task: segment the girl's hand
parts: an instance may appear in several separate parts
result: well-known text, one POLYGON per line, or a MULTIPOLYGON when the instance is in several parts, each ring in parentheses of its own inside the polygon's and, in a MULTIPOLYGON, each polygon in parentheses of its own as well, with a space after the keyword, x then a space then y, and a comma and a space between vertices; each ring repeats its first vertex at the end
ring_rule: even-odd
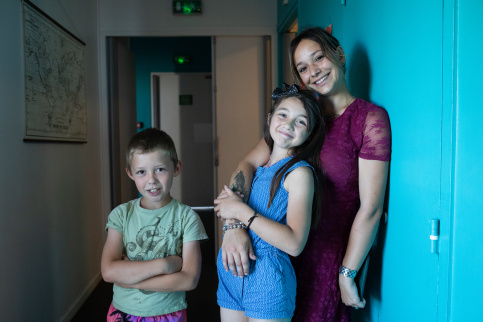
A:
POLYGON ((342 301, 345 305, 350 306, 356 309, 365 307, 366 301, 364 298, 359 298, 357 286, 354 279, 339 274, 339 283, 341 294, 342 301))
MULTIPOLYGON (((225 185, 223 189, 217 198, 218 199, 216 200, 221 199, 219 200, 227 198, 229 196, 225 189, 226 185, 225 185)), ((228 190, 234 192, 236 196, 243 200, 244 196, 245 195, 238 191, 234 191, 230 189, 228 190)))
MULTIPOLYGON (((227 191, 226 193, 225 188, 223 188, 223 189, 217 198, 217 200, 219 200, 227 198, 228 196, 227 191)), ((244 197, 244 195, 238 191, 235 191, 235 193, 242 201, 244 197)), ((218 217, 218 214, 216 210, 215 209, 215 213, 218 217)))
POLYGON ((224 199, 228 197, 228 195, 225 190, 226 185, 225 187, 224 185, 224 187, 217 198, 218 199, 224 199))
POLYGON ((224 189, 218 198, 214 202, 215 206, 214 210, 217 215, 220 219, 238 219, 238 214, 244 207, 248 207, 243 202, 241 198, 242 195, 233 191, 225 185, 224 189))
POLYGON ((234 276, 242 277, 249 274, 249 259, 256 260, 256 257, 253 251, 252 245, 247 232, 243 229, 231 229, 226 232, 223 239, 222 247, 222 260, 226 272, 231 271, 234 276))

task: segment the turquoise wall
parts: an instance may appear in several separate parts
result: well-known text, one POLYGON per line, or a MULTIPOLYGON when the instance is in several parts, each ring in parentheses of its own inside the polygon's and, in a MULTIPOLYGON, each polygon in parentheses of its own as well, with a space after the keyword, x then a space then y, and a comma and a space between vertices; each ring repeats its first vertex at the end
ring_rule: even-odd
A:
POLYGON ((137 37, 131 39, 131 50, 135 53, 136 75, 136 96, 137 122, 144 122, 144 128, 151 127, 151 73, 156 72, 183 73, 196 73, 198 72, 211 73, 212 69, 211 65, 211 37, 137 37), (190 56, 190 63, 183 65, 178 65, 173 63, 173 57, 180 54, 190 56))
POLYGON ((451 304, 450 316, 452 321, 471 321, 482 320, 483 314, 481 310, 481 289, 483 282, 481 271, 483 264, 483 240, 482 236, 483 226, 483 201, 481 184, 483 176, 483 130, 482 126, 483 114, 479 94, 482 86, 481 75, 483 68, 481 53, 483 49, 483 21, 480 16, 483 11, 483 3, 479 1, 457 1, 455 8, 456 29, 454 28, 456 38, 454 67, 457 72, 455 76, 455 85, 452 94, 456 101, 454 108, 454 134, 453 138, 456 142, 454 157, 454 219, 452 225, 452 274, 451 279, 452 289, 450 294, 451 304))
MULTIPOLYGON (((483 131, 479 125, 483 112, 476 100, 481 84, 479 74, 483 69, 483 62, 477 58, 482 50, 483 23, 479 16, 483 9, 481 2, 450 0, 417 1, 347 0, 346 6, 335 0, 297 0, 299 31, 305 27, 333 25, 333 34, 339 39, 347 57, 348 83, 353 94, 386 108, 390 116, 393 135, 393 148, 387 202, 389 223, 382 226, 372 257, 366 297, 369 306, 353 315, 356 321, 464 321, 481 319, 479 308, 480 288, 483 282, 479 269, 483 264, 483 242, 480 237, 483 224, 483 198, 478 184, 483 176, 482 159, 483 131), (430 253, 430 219, 439 219, 441 223, 439 254, 430 253)), ((279 12, 279 21, 287 20, 287 12, 279 12)))

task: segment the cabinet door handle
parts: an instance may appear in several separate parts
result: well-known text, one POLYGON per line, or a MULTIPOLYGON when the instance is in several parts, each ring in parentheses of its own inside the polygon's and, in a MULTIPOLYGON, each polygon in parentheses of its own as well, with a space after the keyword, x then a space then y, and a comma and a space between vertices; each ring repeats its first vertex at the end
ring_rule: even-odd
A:
POLYGON ((433 253, 438 254, 439 252, 438 246, 439 236, 439 229, 440 223, 439 219, 435 219, 431 220, 431 232, 430 236, 431 246, 431 253, 433 253))

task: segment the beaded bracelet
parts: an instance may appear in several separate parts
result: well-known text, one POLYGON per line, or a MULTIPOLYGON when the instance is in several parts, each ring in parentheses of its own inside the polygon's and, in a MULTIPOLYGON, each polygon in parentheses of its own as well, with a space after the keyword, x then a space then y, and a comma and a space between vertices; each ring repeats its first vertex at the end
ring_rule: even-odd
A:
POLYGON ((227 224, 223 225, 223 232, 226 232, 227 230, 234 229, 245 229, 247 228, 245 224, 241 222, 237 222, 239 223, 227 224))
POLYGON ((354 279, 357 273, 357 271, 356 270, 352 270, 341 265, 339 269, 339 273, 342 275, 354 279))

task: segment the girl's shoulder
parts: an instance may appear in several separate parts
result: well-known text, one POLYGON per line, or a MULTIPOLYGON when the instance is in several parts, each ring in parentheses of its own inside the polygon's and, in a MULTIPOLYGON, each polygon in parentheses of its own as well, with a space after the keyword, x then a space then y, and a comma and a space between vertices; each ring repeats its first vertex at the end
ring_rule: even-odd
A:
POLYGON ((314 171, 312 167, 308 163, 304 161, 300 161, 295 164, 300 166, 294 166, 289 169, 285 174, 282 183, 285 189, 285 190, 289 191, 293 188, 298 189, 305 186, 313 186, 314 175, 314 171))
POLYGON ((311 169, 313 169, 313 167, 307 161, 303 160, 301 160, 292 165, 287 171, 288 172, 290 172, 296 169, 303 167, 307 167, 311 169))
POLYGON ((284 179, 289 175, 291 175, 291 177, 298 176, 302 176, 306 173, 314 174, 315 172, 313 168, 307 161, 303 160, 301 160, 292 165, 285 173, 284 175, 284 179))
MULTIPOLYGON (((292 160, 293 156, 290 156, 280 160, 274 164, 268 167, 272 169, 272 171, 277 171, 281 168, 285 166, 286 164, 292 160)), ((301 167, 308 167, 312 168, 312 167, 308 162, 304 160, 301 160, 291 165, 288 169, 284 170, 285 174, 289 173, 295 169, 301 167)))

